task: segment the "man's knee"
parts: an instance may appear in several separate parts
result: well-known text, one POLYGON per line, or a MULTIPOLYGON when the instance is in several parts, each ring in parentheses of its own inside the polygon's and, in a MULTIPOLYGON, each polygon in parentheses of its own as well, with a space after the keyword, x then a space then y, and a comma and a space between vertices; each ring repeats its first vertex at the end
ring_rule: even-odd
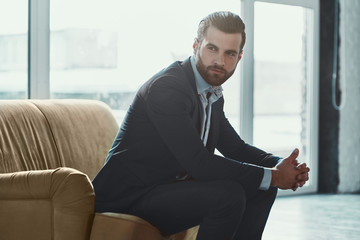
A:
POLYGON ((270 200, 271 201, 275 201, 275 199, 277 195, 278 191, 278 188, 272 187, 270 187, 267 191, 267 195, 270 200))

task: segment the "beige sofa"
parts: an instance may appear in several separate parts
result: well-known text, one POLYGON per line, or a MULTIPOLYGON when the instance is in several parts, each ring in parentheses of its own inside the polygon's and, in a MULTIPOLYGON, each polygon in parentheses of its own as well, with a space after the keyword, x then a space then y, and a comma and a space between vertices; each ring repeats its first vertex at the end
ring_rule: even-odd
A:
POLYGON ((117 213, 94 213, 94 203, 95 197, 91 181, 102 166, 118 129, 118 125, 108 107, 104 103, 93 100, 0 100, 0 240, 17 240, 21 239, 34 240, 101 240, 131 240, 196 239, 197 227, 172 236, 163 236, 156 228, 146 221, 135 216, 117 213))

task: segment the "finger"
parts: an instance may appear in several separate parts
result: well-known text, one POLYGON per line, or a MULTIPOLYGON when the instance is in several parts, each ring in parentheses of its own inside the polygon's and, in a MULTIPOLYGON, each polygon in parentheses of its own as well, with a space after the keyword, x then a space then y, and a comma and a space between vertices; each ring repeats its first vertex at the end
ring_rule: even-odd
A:
POLYGON ((290 155, 289 158, 290 158, 295 160, 298 156, 299 155, 299 151, 296 147, 290 155))
POLYGON ((307 181, 309 178, 309 176, 307 172, 303 172, 305 173, 298 174, 296 177, 296 180, 299 181, 307 181))
POLYGON ((299 154, 299 151, 296 147, 291 154, 286 158, 284 160, 289 162, 294 165, 297 165, 297 161, 296 158, 297 158, 299 154))
POLYGON ((298 169, 305 169, 307 167, 306 163, 300 163, 296 166, 297 168, 298 169))
POLYGON ((299 164, 298 160, 296 159, 291 161, 294 166, 297 167, 299 164))
POLYGON ((299 187, 303 187, 305 185, 306 181, 301 181, 297 183, 298 188, 299 187))
POLYGON ((299 174, 302 174, 307 173, 311 170, 307 167, 303 168, 299 168, 301 169, 297 168, 296 168, 299 172, 299 174))
POLYGON ((298 187, 303 187, 306 183, 306 181, 299 181, 297 184, 298 187))

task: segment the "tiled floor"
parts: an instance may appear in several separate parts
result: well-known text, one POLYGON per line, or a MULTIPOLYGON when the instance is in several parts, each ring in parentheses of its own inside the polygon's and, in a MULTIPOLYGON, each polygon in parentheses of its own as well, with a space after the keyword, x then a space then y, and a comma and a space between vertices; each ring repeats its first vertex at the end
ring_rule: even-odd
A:
POLYGON ((324 194, 316 194, 314 195, 306 195, 291 197, 278 197, 275 202, 262 238, 264 240, 360 240, 360 194, 343 195, 341 194, 328 195, 324 194))

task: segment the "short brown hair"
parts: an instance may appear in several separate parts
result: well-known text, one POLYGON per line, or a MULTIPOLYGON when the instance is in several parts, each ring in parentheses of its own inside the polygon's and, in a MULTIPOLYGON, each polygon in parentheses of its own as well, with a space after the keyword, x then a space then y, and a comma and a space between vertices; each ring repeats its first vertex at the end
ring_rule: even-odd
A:
POLYGON ((221 11, 219 12, 215 12, 210 14, 201 20, 198 27, 197 36, 198 41, 201 43, 204 38, 205 35, 207 30, 210 26, 214 26, 215 27, 219 30, 226 33, 240 33, 242 38, 242 41, 240 45, 240 52, 242 51, 245 43, 246 38, 245 29, 245 25, 241 18, 238 15, 228 11, 221 11))

